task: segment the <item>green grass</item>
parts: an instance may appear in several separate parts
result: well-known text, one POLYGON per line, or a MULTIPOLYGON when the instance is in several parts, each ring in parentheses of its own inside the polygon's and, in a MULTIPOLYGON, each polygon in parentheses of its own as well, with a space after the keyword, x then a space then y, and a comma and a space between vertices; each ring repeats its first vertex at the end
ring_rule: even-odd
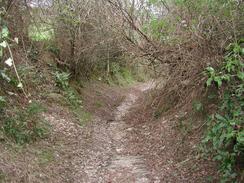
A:
POLYGON ((35 25, 30 25, 28 29, 28 34, 30 38, 34 41, 46 41, 51 40, 54 36, 54 31, 52 27, 44 24, 39 24, 35 25))
POLYGON ((73 111, 75 115, 79 121, 79 125, 82 126, 87 123, 91 121, 92 119, 92 114, 89 112, 83 110, 85 109, 79 108, 75 109, 73 111))
POLYGON ((38 161, 40 165, 44 166, 55 160, 55 156, 53 151, 51 150, 42 150, 42 151, 38 153, 38 161))
POLYGON ((100 101, 96 101, 95 104, 96 107, 99 108, 103 107, 103 103, 100 101))
POLYGON ((13 115, 5 118, 2 126, 0 129, 2 131, 4 139, 9 139, 13 140, 17 144, 21 145, 32 142, 47 135, 49 131, 49 125, 41 118, 40 113, 44 111, 45 110, 40 104, 33 102, 25 109, 14 108, 13 111, 15 111, 13 115))
POLYGON ((106 78, 108 84, 112 86, 116 85, 123 86, 127 86, 132 84, 136 82, 136 80, 133 74, 132 73, 132 72, 125 68, 121 68, 117 71, 114 71, 110 77, 106 78))

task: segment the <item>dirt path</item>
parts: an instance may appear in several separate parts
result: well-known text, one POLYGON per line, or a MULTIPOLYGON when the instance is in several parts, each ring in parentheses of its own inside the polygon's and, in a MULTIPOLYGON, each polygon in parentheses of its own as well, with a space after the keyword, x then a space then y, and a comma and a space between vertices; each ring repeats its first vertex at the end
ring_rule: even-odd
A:
POLYGON ((91 161, 83 167, 86 174, 84 182, 119 183, 147 183, 151 182, 150 179, 150 172, 146 166, 144 162, 144 158, 140 155, 136 156, 129 155, 126 150, 129 144, 126 137, 131 129, 124 120, 130 109, 134 105, 137 100, 139 95, 144 91, 148 90, 154 85, 150 82, 145 84, 137 86, 129 90, 123 102, 118 106, 114 112, 114 119, 105 124, 101 122, 99 126, 95 125, 93 128, 94 132, 92 136, 93 140, 93 144, 90 146, 93 150, 89 149, 92 151, 92 156, 90 156, 91 161), (98 158, 100 154, 100 159, 98 158))
MULTIPOLYGON (((54 131, 53 137, 60 140, 62 143, 58 145, 57 152, 59 153, 57 162, 48 167, 52 169, 52 174, 46 176, 46 181, 57 182, 92 183, 146 183, 153 182, 149 171, 144 161, 144 157, 140 155, 130 155, 127 151, 130 145, 128 141, 128 135, 132 128, 126 123, 125 119, 129 113, 131 108, 135 105, 138 99, 144 92, 155 86, 152 82, 149 82, 144 84, 140 84, 128 89, 125 89, 116 96, 110 91, 102 91, 98 98, 92 100, 101 100, 101 96, 106 95, 107 105, 98 110, 105 112, 100 114, 95 115, 93 121, 89 123, 82 128, 66 116, 63 111, 60 112, 54 111, 47 115, 45 115, 46 120, 52 124, 54 131), (117 107, 113 107, 111 103, 115 103, 116 98, 122 97, 120 95, 124 95, 123 99, 117 107), (51 176, 61 174, 61 176, 57 179, 54 178, 50 179, 51 176), (110 115, 104 113, 110 113, 110 115)), ((88 97, 90 102, 95 102, 90 100, 95 95, 88 92, 92 96, 88 97)))
MULTIPOLYGON (((113 147, 115 150, 108 169, 111 178, 110 182, 129 182, 142 183, 146 183, 150 182, 149 178, 150 176, 150 172, 146 166, 144 162, 144 158, 141 156, 134 156, 126 154, 126 150, 128 143, 125 138, 128 134, 127 132, 131 130, 131 129, 128 125, 123 119, 128 113, 130 109, 137 100, 138 98, 138 92, 137 94, 132 90, 131 92, 127 94, 126 98, 122 104, 118 107, 115 113, 115 119, 110 125, 108 130, 110 134, 113 143, 113 147)), ((134 90, 136 89, 142 92, 148 90, 153 87, 152 83, 148 83, 143 85, 137 86, 134 90)))

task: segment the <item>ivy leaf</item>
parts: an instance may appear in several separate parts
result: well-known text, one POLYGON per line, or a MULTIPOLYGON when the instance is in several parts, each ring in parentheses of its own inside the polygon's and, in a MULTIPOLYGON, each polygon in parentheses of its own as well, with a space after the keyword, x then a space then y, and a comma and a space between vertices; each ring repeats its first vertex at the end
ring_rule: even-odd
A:
POLYGON ((9 66, 10 67, 12 67, 13 64, 13 60, 10 58, 8 58, 5 62, 5 64, 9 66))

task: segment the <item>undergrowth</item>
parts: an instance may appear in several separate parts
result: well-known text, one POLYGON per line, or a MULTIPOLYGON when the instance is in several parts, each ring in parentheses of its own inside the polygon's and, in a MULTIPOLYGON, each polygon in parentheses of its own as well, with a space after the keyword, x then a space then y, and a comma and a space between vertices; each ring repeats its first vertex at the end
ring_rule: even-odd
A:
POLYGON ((244 40, 229 45, 227 49, 227 53, 224 58, 224 61, 222 65, 219 69, 214 69, 213 67, 209 67, 205 70, 208 77, 207 84, 208 87, 217 87, 216 93, 220 102, 218 109, 210 118, 208 124, 208 130, 205 138, 203 142, 209 145, 210 148, 208 153, 214 154, 214 159, 220 163, 220 171, 223 176, 220 182, 234 181, 237 175, 235 165, 241 164, 244 153, 244 94, 243 96, 244 88, 244 62, 243 64, 244 48, 240 46, 244 41, 244 40))
POLYGON ((59 71, 55 73, 56 83, 59 88, 63 91, 63 94, 67 100, 69 104, 70 108, 76 117, 79 121, 79 123, 81 126, 90 121, 92 117, 92 115, 88 112, 84 110, 82 105, 82 101, 79 96, 79 95, 75 89, 71 86, 70 86, 69 82, 70 78, 70 74, 65 72, 61 72, 59 71))
MULTIPOLYGON (((1 28, 0 35, 0 61, 5 61, 1 64, 0 75, 1 82, 4 83, 1 89, 1 93, 7 93, 10 95, 7 97, 0 96, 0 105, 1 121, 0 125, 1 140, 9 140, 21 145, 32 142, 44 137, 48 134, 49 128, 45 121, 41 118, 40 113, 44 111, 44 108, 39 104, 30 100, 29 100, 29 104, 27 107, 21 104, 21 108, 16 101, 13 106, 7 105, 7 100, 13 96, 17 96, 17 94, 10 92, 7 88, 12 86, 16 91, 22 91, 24 97, 27 101, 29 99, 25 89, 22 76, 19 71, 18 67, 15 63, 15 56, 13 47, 19 45, 19 40, 17 37, 13 38, 11 37, 12 35, 5 21, 3 21, 3 17, 6 12, 1 9, 0 14, 0 24, 1 28)), ((26 75, 28 72, 23 71, 26 75)))
MULTIPOLYGON (((114 85, 125 86, 135 83, 137 81, 137 74, 133 74, 127 67, 121 66, 119 64, 113 63, 111 65, 110 75, 108 76, 106 76, 107 83, 110 85, 114 85)), ((140 76, 141 79, 143 77, 141 76, 140 76)), ((138 77, 139 79, 139 75, 138 77)))
POLYGON ((25 109, 20 110, 19 108, 14 108, 15 112, 13 115, 9 116, 4 119, 3 124, 0 130, 2 131, 6 138, 12 140, 18 144, 22 145, 28 143, 32 142, 44 137, 48 134, 49 128, 48 124, 44 121, 40 115, 40 113, 44 111, 44 109, 40 104, 33 102, 25 109))

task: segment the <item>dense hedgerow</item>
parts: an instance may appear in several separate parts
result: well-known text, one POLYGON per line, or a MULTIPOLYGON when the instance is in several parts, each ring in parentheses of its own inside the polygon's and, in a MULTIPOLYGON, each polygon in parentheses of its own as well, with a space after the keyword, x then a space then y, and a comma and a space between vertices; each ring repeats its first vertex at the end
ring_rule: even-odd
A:
POLYGON ((218 110, 211 117, 208 124, 208 129, 206 137, 204 140, 205 143, 210 144, 210 152, 213 153, 214 159, 220 161, 220 170, 223 174, 222 182, 233 180, 236 176, 235 167, 236 164, 241 164, 240 158, 243 158, 244 146, 244 64, 243 60, 244 52, 244 48, 240 46, 244 40, 229 45, 223 63, 219 69, 215 69, 211 67, 208 67, 206 72, 208 76, 207 86, 217 85, 218 89, 216 92, 220 104, 218 110))

